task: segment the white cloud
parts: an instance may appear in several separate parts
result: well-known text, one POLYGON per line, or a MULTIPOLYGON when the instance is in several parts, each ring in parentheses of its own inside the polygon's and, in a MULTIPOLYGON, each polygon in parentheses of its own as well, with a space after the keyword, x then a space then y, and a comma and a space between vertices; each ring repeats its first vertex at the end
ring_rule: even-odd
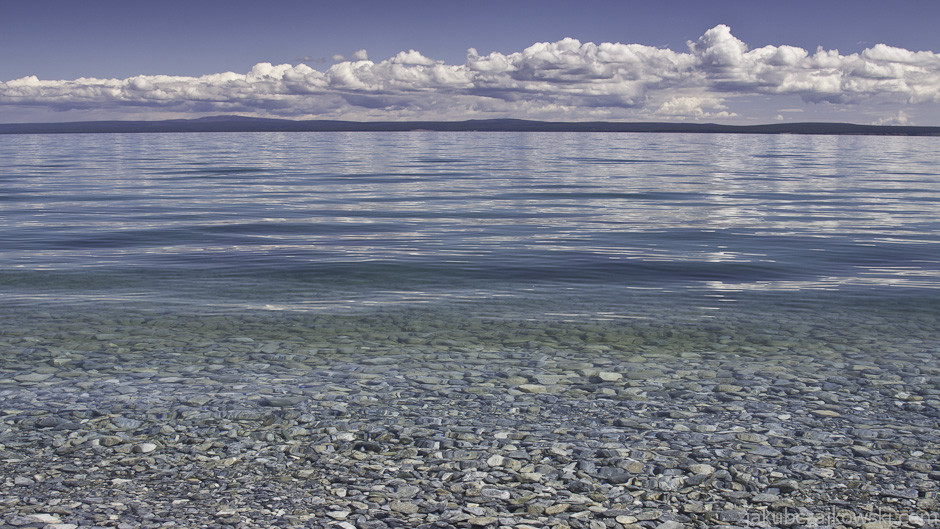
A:
POLYGON ((347 60, 352 61, 357 61, 368 60, 368 54, 365 49, 361 49, 356 51, 348 58, 341 54, 334 54, 331 58, 334 63, 342 62, 347 60))
POLYGON ((722 118, 735 117, 737 114, 726 112, 726 107, 718 97, 712 97, 681 96, 671 98, 662 103, 655 112, 656 115, 672 119, 678 118, 687 119, 722 118))
POLYGON ((842 56, 838 51, 818 49, 812 56, 805 49, 789 46, 768 46, 748 51, 745 44, 733 36, 727 26, 720 25, 709 30, 696 42, 689 45, 705 78, 704 87, 734 94, 758 93, 763 94, 787 94, 800 95, 806 102, 858 103, 872 100, 908 103, 940 102, 940 54, 929 52, 914 52, 879 44, 860 53, 842 56))
MULTIPOLYGON (((682 52, 636 44, 581 42, 574 39, 537 43, 516 53, 491 52, 485 56, 470 48, 465 63, 451 66, 412 49, 378 62, 370 61, 366 50, 355 51, 350 58, 335 56, 336 63, 323 72, 306 65, 258 63, 246 74, 227 72, 194 77, 151 75, 120 79, 40 80, 32 76, 0 83, 0 108, 44 108, 56 110, 96 109, 114 114, 156 110, 177 113, 237 112, 246 114, 357 119, 454 119, 495 116, 579 119, 667 118, 672 119, 733 118, 742 112, 734 107, 738 98, 785 96, 789 102, 796 96, 808 104, 825 102, 839 106, 888 103, 912 105, 940 103, 940 53, 911 51, 879 44, 856 54, 843 55, 835 50, 808 50, 785 45, 751 49, 722 24, 709 30, 682 52)), ((768 110, 766 120, 778 113, 803 109, 768 110)), ((889 118, 901 123, 902 113, 889 118)))
POLYGON ((407 52, 400 52, 389 60, 390 63, 397 64, 425 66, 430 66, 435 64, 436 62, 424 56, 420 53, 414 50, 410 50, 407 52))
POLYGON ((877 120, 872 124, 877 125, 910 125, 910 118, 907 113, 903 110, 899 110, 896 114, 877 120))

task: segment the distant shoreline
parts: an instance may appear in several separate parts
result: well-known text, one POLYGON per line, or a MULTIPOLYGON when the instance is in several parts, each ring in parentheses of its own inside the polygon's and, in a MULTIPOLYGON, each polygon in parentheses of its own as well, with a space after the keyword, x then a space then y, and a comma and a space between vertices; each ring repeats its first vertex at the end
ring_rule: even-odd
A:
POLYGON ((22 123, 0 124, 0 134, 134 133, 203 132, 389 132, 412 131, 469 132, 481 131, 492 132, 575 132, 680 133, 843 135, 940 136, 940 126, 899 126, 817 122, 752 125, 734 125, 652 122, 553 122, 512 119, 499 119, 456 121, 401 121, 361 122, 321 120, 296 120, 223 116, 155 121, 97 121, 42 123, 22 123))

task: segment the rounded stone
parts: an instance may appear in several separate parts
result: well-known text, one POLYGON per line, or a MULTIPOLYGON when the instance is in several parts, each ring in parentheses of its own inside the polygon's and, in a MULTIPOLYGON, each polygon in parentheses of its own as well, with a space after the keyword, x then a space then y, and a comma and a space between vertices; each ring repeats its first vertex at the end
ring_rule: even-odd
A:
POLYGON ((694 474, 699 475, 709 475, 714 473, 716 469, 712 466, 707 464, 693 464, 689 466, 689 470, 694 474))
POLYGON ((516 389, 525 393, 529 393, 538 394, 547 392, 547 387, 543 385, 535 384, 520 384, 516 389))
POLYGON ((133 451, 136 453, 143 453, 141 454, 149 453, 155 451, 159 446, 155 444, 150 442, 144 442, 134 446, 133 451))

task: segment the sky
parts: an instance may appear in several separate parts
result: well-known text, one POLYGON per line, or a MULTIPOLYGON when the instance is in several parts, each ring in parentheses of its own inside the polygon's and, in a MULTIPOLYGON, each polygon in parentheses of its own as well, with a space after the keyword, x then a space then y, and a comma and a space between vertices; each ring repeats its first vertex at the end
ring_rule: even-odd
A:
POLYGON ((672 121, 746 124, 815 121, 940 126, 940 2, 933 0, 866 1, 610 0, 393 1, 201 0, 146 2, 99 0, 37 0, 28 2, 0 1, 0 123, 117 119, 174 119, 226 114, 297 119, 396 120, 455 120, 505 117, 565 121, 672 121))

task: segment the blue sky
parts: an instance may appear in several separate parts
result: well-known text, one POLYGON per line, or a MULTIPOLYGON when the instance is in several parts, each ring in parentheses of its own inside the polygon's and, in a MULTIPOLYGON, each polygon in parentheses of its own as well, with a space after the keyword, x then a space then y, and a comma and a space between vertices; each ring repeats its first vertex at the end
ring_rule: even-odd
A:
POLYGON ((175 118, 217 114, 336 119, 454 119, 504 117, 569 120, 685 121, 743 123, 814 120, 940 125, 940 1, 659 1, 448 1, 348 2, 205 0, 147 2, 85 1, 5 2, 0 9, 0 122, 175 118))

